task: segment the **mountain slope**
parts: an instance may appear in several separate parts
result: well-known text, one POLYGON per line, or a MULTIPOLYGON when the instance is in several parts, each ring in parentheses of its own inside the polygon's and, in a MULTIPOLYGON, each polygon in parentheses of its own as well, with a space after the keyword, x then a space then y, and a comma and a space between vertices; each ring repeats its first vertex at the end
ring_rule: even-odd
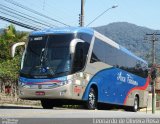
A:
MULTIPOLYGON (((151 55, 150 57, 151 51, 151 42, 149 41, 145 41, 144 38, 146 33, 160 32, 160 31, 156 31, 151 29, 139 26, 125 22, 115 22, 117 23, 112 23, 108 25, 99 27, 95 27, 94 29, 108 37, 116 42, 121 45, 125 47, 129 50, 136 54, 137 56, 141 57, 146 60, 150 63, 151 61, 151 55)), ((160 48, 157 47, 160 45, 160 43, 155 44, 157 45, 156 51, 157 53, 157 62, 159 62, 160 64, 160 48)))

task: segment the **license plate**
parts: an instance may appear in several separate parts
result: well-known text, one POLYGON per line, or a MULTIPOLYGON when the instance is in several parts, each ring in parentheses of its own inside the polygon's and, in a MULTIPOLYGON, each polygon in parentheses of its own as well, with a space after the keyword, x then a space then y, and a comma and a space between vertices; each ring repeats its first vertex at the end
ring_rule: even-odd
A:
POLYGON ((43 91, 36 91, 35 94, 39 96, 44 96, 45 94, 45 92, 43 91))

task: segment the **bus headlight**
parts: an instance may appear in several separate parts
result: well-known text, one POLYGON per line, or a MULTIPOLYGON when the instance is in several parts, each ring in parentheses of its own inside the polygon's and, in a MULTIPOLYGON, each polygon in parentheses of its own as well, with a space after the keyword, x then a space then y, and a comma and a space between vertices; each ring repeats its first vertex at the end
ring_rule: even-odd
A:
POLYGON ((24 88, 30 88, 30 85, 26 85, 26 84, 20 81, 19 82, 18 84, 20 84, 18 85, 24 88))

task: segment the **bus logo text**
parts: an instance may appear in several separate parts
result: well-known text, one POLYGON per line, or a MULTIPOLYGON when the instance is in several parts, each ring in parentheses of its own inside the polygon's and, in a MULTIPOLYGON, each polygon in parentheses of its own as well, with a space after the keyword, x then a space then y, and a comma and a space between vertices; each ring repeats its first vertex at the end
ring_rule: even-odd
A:
POLYGON ((117 80, 122 82, 131 84, 137 86, 138 86, 138 82, 134 80, 132 76, 128 74, 125 76, 122 75, 122 72, 119 72, 117 75, 117 80))

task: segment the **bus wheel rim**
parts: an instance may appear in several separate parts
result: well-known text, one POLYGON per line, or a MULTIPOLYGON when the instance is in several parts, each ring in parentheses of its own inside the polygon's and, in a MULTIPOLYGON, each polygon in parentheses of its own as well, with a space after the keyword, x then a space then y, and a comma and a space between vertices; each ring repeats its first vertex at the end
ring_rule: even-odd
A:
POLYGON ((135 99, 134 106, 135 110, 139 109, 138 108, 138 103, 137 99, 135 99))
POLYGON ((89 95, 89 102, 90 106, 94 107, 95 105, 95 98, 96 100, 94 93, 92 91, 89 95))

